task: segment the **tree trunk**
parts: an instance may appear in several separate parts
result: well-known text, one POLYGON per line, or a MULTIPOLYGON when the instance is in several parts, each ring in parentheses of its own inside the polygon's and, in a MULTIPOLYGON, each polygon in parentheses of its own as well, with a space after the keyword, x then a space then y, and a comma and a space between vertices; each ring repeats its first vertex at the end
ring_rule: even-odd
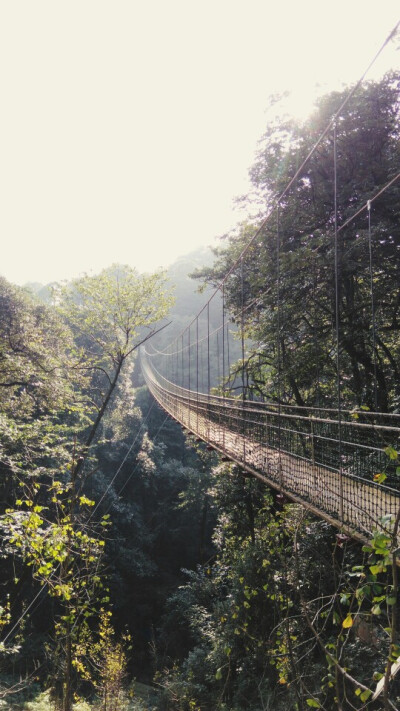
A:
POLYGON ((72 711, 72 643, 71 634, 70 623, 67 623, 66 637, 65 674, 63 694, 63 711, 72 711))

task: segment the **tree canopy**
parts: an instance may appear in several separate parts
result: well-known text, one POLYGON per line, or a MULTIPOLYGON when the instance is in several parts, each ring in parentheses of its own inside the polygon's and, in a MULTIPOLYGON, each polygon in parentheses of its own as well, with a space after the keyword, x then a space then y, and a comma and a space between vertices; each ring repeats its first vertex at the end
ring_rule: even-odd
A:
MULTIPOLYGON (((225 284, 227 305, 236 321, 243 319, 246 334, 256 345, 247 367, 256 393, 277 399, 278 354, 281 368, 280 396, 301 405, 330 405, 335 403, 335 385, 337 364, 335 290, 335 181, 337 186, 339 350, 344 402, 350 406, 363 405, 384 411, 399 405, 399 338, 400 230, 399 226, 400 186, 398 180, 385 189, 398 172, 400 146, 399 135, 399 104, 400 76, 394 73, 379 82, 367 83, 352 96, 336 123, 336 141, 331 129, 305 163, 306 158, 347 94, 335 92, 320 100, 316 112, 303 124, 287 120, 268 127, 251 176, 260 211, 260 219, 273 210, 264 227, 244 257, 241 275, 236 268, 225 284), (334 168, 334 141, 337 155, 336 178, 334 168), (298 178, 290 184, 291 179, 301 165, 298 178), (244 285, 242 302, 241 279, 244 285), (352 218, 363 207, 361 214, 352 218)), ((218 258, 214 267, 202 273, 216 284, 229 270, 255 230, 254 224, 242 224, 217 251, 218 258)))

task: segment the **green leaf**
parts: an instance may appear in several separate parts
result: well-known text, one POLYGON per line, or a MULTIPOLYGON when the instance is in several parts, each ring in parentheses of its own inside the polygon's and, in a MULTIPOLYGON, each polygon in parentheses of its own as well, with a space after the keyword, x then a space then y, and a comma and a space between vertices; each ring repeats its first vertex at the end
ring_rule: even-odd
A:
POLYGON ((367 701, 372 694, 372 691, 368 689, 366 689, 361 693, 360 698, 363 702, 367 701))
POLYGON ((94 506, 95 502, 84 495, 83 495, 79 497, 80 504, 83 505, 94 506))
POLYGON ((222 678, 222 668, 219 668, 216 673, 215 676, 215 677, 217 680, 221 680, 222 678))
POLYGON ((374 672, 373 676, 373 680, 377 682, 378 681, 379 681, 383 678, 384 674, 379 672, 374 672))
POLYGON ((385 454, 389 457, 390 460, 396 460, 398 457, 398 453, 393 447, 389 446, 384 449, 385 454))
POLYGON ((377 564, 379 565, 374 565, 370 566, 370 570, 373 575, 377 575, 380 573, 385 571, 385 566, 381 565, 383 564, 377 564))
POLYGON ((373 539, 372 544, 374 548, 376 547, 385 548, 390 545, 391 541, 390 537, 385 534, 386 533, 378 532, 379 533, 375 534, 373 539))
POLYGON ((383 601, 385 599, 385 595, 384 594, 379 596, 374 596, 372 601, 375 603, 379 603, 383 601))
POLYGON ((374 483, 375 482, 379 484, 383 483, 387 478, 387 475, 384 473, 378 473, 373 476, 374 483))
POLYGON ((318 700, 312 698, 308 698, 306 701, 306 702, 309 707, 316 708, 321 708, 321 706, 318 700))
POLYGON ((392 653, 397 659, 400 655, 400 645, 398 644, 393 644, 392 647, 392 653))

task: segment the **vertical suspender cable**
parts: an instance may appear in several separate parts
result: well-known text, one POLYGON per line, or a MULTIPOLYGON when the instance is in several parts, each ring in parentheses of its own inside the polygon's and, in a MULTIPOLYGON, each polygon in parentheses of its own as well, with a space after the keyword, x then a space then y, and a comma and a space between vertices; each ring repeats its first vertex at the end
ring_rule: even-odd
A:
POLYGON ((226 326, 226 333, 227 353, 227 363, 228 381, 230 387, 230 353, 229 332, 229 323, 227 319, 226 326))
POLYGON ((339 474, 339 486, 340 490, 339 515, 340 520, 343 524, 343 482, 342 459, 342 422, 341 399, 340 357, 340 309, 339 286, 339 258, 338 235, 337 185, 337 137, 336 120, 333 125, 333 140, 334 184, 334 228, 335 282, 335 319, 336 341, 336 357, 337 379, 337 400, 338 422, 338 444, 339 474))
POLYGON ((281 455, 281 332, 281 315, 280 292, 280 205, 278 202, 277 209, 277 229, 276 252, 276 269, 277 277, 276 281, 277 293, 277 389, 278 411, 278 476, 282 490, 283 485, 283 473, 281 455))
POLYGON ((210 395, 210 389, 211 385, 210 380, 210 323, 209 306, 209 302, 207 305, 207 381, 208 395, 210 395))
POLYGON ((201 386, 201 392, 204 393, 204 371, 203 350, 203 340, 201 340, 200 347, 200 367, 201 383, 200 388, 201 386))
POLYGON ((378 408, 377 395, 377 375, 376 352, 376 333, 375 310, 374 295, 373 272, 372 245, 371 222, 371 201, 367 200, 368 222, 368 233, 369 255, 370 288, 371 313, 372 333, 372 350, 373 362, 374 384, 374 406, 376 412, 378 408))
POLYGON ((189 325, 188 334, 188 388, 190 394, 191 384, 191 338, 190 327, 189 325))
POLYGON ((245 411, 246 390, 245 389, 245 360, 244 337, 244 276, 243 257, 242 255, 240 260, 241 272, 241 346, 242 368, 242 415, 243 429, 242 433, 243 439, 243 461, 245 464, 246 458, 246 447, 245 440, 246 434, 245 411))
POLYGON ((210 320, 209 305, 209 301, 207 304, 207 389, 208 397, 207 430, 208 434, 207 439, 210 440, 210 386, 211 388, 210 379, 210 320))
MULTIPOLYGON (((225 398, 225 287, 223 283, 222 288, 222 392, 223 398, 225 398)), ((225 451, 225 434, 227 406, 223 399, 222 405, 224 417, 223 418, 223 448, 225 451)))
POLYGON ((176 351, 176 383, 178 387, 181 385, 181 381, 179 375, 180 375, 179 362, 179 338, 177 338, 175 343, 176 351))
POLYGON ((175 374, 174 381, 175 385, 178 385, 178 341, 176 340, 174 341, 175 355, 175 374))
POLYGON ((216 336, 217 356, 217 375, 218 385, 220 385, 221 372, 220 367, 220 346, 219 331, 217 330, 216 336))
POLYGON ((242 401, 244 402, 246 398, 245 385, 245 365, 244 332, 244 278, 243 259, 243 255, 240 260, 241 268, 241 346, 242 368, 242 401))
POLYGON ((171 343, 170 350, 170 371, 171 375, 170 380, 172 384, 174 380, 174 350, 173 343, 171 343))
MULTIPOLYGON (((219 343, 220 341, 218 328, 216 334, 216 346, 217 350, 216 354, 217 374, 217 378, 218 386, 220 386, 220 347, 219 343)), ((222 405, 219 400, 218 411, 217 409, 218 417, 218 441, 220 444, 221 436, 222 424, 221 420, 222 410, 222 405)))
POLYGON ((199 432, 199 333, 198 314, 196 320, 196 396, 197 418, 197 435, 199 432))
POLYGON ((183 339, 183 335, 182 333, 181 340, 181 385, 184 389, 184 354, 183 339))
POLYGON ((223 391, 223 396, 225 396, 225 294, 224 283, 222 286, 222 369, 223 391))
POLYGON ((191 411, 190 413, 191 404, 191 400, 190 396, 191 392, 191 344, 190 329, 190 325, 189 323, 188 334, 188 425, 190 430, 190 419, 191 411))

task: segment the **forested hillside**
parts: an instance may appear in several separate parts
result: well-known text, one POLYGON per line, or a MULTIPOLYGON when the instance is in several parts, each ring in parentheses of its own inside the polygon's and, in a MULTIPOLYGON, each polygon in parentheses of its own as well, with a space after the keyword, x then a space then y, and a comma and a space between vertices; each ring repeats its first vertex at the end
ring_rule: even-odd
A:
MULTIPOLYGON (((235 262, 256 229, 251 220, 226 237, 214 257, 203 250, 183 257, 166 272, 142 276, 130 267, 115 265, 95 276, 82 277, 64 285, 17 287, 0 278, 0 525, 2 530, 0 588, 0 708, 28 711, 54 708, 59 711, 226 711, 392 709, 400 708, 400 663, 398 570, 394 545, 400 520, 389 521, 393 536, 378 533, 364 546, 275 492, 186 433, 160 409, 145 386, 137 356, 139 344, 162 351, 196 315, 211 292, 235 262)), ((333 178, 330 168, 331 145, 328 137, 280 205, 279 244, 274 224, 267 224, 242 263, 241 289, 236 275, 226 282, 224 307, 232 330, 231 370, 246 369, 247 396, 298 407, 336 407, 338 353, 335 349, 333 247, 331 238, 333 178), (239 321, 246 341, 246 359, 242 358, 239 321)), ((356 222, 343 232, 339 247, 343 405, 351 411, 399 412, 400 182, 395 180, 399 164, 399 76, 394 73, 378 83, 367 84, 353 96, 341 118, 338 206, 342 224, 362 202, 392 183, 374 202, 369 222, 356 222), (373 333, 371 323, 371 287, 373 291, 373 333)), ((282 120, 268 126, 251 176, 262 222, 274 195, 280 195, 344 96, 335 93, 321 100, 313 116, 303 124, 282 120)), ((374 477, 400 476, 397 448, 386 447, 387 466, 374 477)), ((210 313, 211 329, 217 333, 222 303, 216 300, 210 313)), ((221 374, 215 363, 209 380, 215 389, 221 374)), ((179 384, 186 386, 188 373, 183 367, 179 384)), ((221 345, 215 337, 210 361, 221 345)))

